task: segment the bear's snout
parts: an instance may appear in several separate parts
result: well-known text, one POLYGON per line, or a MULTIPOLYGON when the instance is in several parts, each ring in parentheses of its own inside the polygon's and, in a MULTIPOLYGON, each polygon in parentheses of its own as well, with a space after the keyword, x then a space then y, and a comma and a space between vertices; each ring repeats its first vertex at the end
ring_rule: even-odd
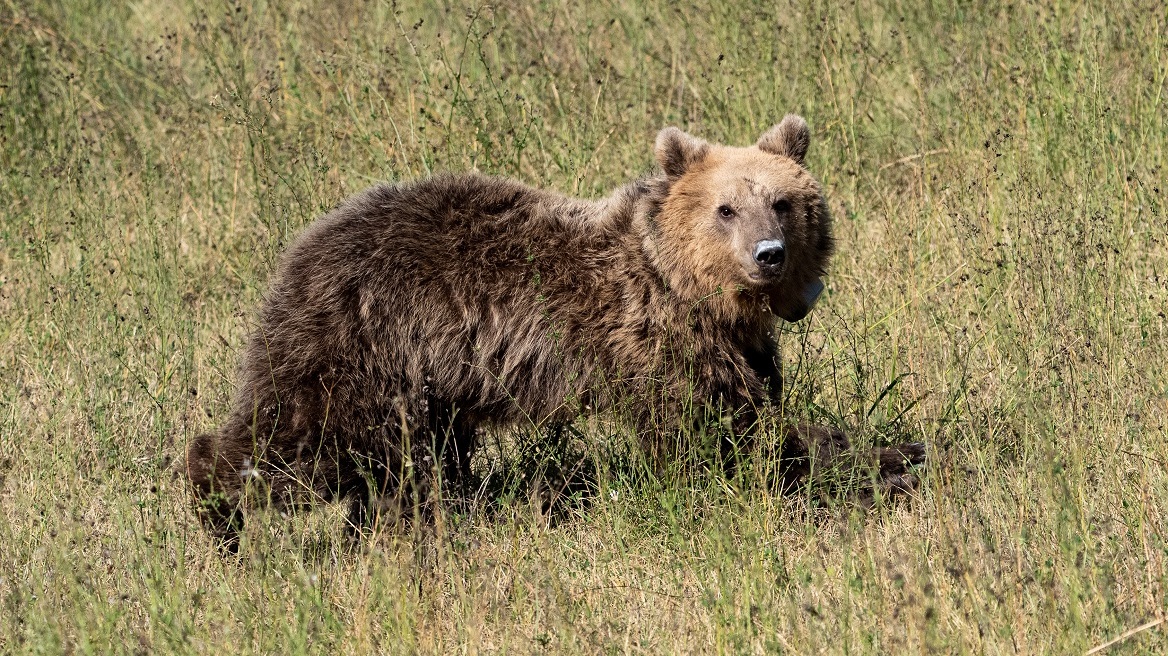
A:
POLYGON ((785 246, 783 240, 764 240, 757 243, 754 249, 753 256, 756 263, 762 268, 764 272, 772 273, 777 271, 783 264, 785 260, 785 246))

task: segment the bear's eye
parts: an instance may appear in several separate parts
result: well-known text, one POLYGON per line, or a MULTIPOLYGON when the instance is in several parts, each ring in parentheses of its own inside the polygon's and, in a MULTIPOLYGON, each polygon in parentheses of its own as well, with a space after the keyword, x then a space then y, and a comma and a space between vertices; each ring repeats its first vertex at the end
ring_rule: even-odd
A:
POLYGON ((773 209, 776 214, 783 214, 789 212, 791 209, 791 203, 785 199, 781 199, 774 202, 773 209))
POLYGON ((720 217, 724 219, 728 219, 733 218, 736 214, 734 210, 727 205, 723 205, 718 208, 718 213, 720 217))

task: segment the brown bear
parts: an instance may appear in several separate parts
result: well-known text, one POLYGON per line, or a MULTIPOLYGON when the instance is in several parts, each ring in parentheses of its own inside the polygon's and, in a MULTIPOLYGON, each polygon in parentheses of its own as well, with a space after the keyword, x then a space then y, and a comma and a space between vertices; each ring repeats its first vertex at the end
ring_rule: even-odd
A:
MULTIPOLYGON (((475 174, 442 175, 409 184, 375 185, 309 226, 285 252, 242 360, 233 412, 218 432, 193 438, 186 465, 202 517, 218 535, 232 541, 240 525, 240 503, 249 480, 261 481, 273 500, 348 498, 357 526, 368 519, 368 504, 440 481, 454 489, 469 478, 478 427, 562 425, 583 414, 621 409, 656 458, 668 453, 666 434, 703 415, 730 418, 729 439, 748 449, 758 410, 778 397, 781 383, 773 334, 776 318, 800 320, 816 300, 833 246, 830 216, 818 182, 803 168, 810 133, 804 119, 789 115, 748 148, 710 144, 671 127, 659 132, 654 151, 662 172, 623 186, 599 202, 572 198, 505 179, 475 174)), ((834 456, 848 445, 837 430, 793 429, 785 454, 792 472, 803 473, 808 455, 834 456)), ((904 464, 923 461, 923 447, 913 444, 876 452, 886 489, 912 486, 904 464)))

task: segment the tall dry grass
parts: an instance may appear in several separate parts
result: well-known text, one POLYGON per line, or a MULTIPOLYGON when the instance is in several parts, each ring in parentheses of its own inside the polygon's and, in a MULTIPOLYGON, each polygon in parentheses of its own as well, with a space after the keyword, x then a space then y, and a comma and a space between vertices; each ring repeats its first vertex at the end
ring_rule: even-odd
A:
MULTIPOLYGON (((716 652, 721 653, 1077 653, 1168 612, 1168 338, 1167 16, 1160 2, 925 3, 867 0, 845 3, 596 2, 470 5, 339 2, 5 2, 0 19, 0 651, 18 653, 716 652), (417 178, 439 170, 478 169, 592 197, 650 169, 655 130, 673 123, 722 143, 748 143, 789 110, 806 115, 815 130, 809 164, 830 194, 840 245, 825 298, 810 319, 781 335, 793 411, 873 441, 908 436, 930 443, 933 465, 917 500, 867 513, 709 477, 661 482, 612 470, 596 503, 549 528, 519 497, 491 521, 451 522, 438 540, 386 534, 356 550, 346 548, 336 508, 253 523, 239 561, 222 558, 194 520, 177 464, 187 437, 224 417, 237 355, 279 250, 307 222, 373 181, 417 178)), ((1160 653, 1168 646, 1164 625, 1136 633, 1109 653, 1160 653)))

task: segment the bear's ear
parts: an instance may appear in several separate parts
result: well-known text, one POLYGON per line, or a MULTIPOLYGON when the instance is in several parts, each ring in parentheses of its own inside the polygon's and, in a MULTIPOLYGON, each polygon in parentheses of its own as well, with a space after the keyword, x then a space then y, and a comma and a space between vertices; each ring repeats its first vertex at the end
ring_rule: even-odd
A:
POLYGON ((809 128, 805 120, 797 115, 789 114, 784 119, 761 136, 756 144, 760 150, 776 155, 789 157, 797 163, 802 165, 810 143, 810 133, 809 128))
POLYGON ((708 143, 692 136, 675 127, 668 127, 661 130, 658 134, 655 145, 655 157, 668 177, 674 178, 683 175, 689 168, 703 159, 708 151, 708 143))

